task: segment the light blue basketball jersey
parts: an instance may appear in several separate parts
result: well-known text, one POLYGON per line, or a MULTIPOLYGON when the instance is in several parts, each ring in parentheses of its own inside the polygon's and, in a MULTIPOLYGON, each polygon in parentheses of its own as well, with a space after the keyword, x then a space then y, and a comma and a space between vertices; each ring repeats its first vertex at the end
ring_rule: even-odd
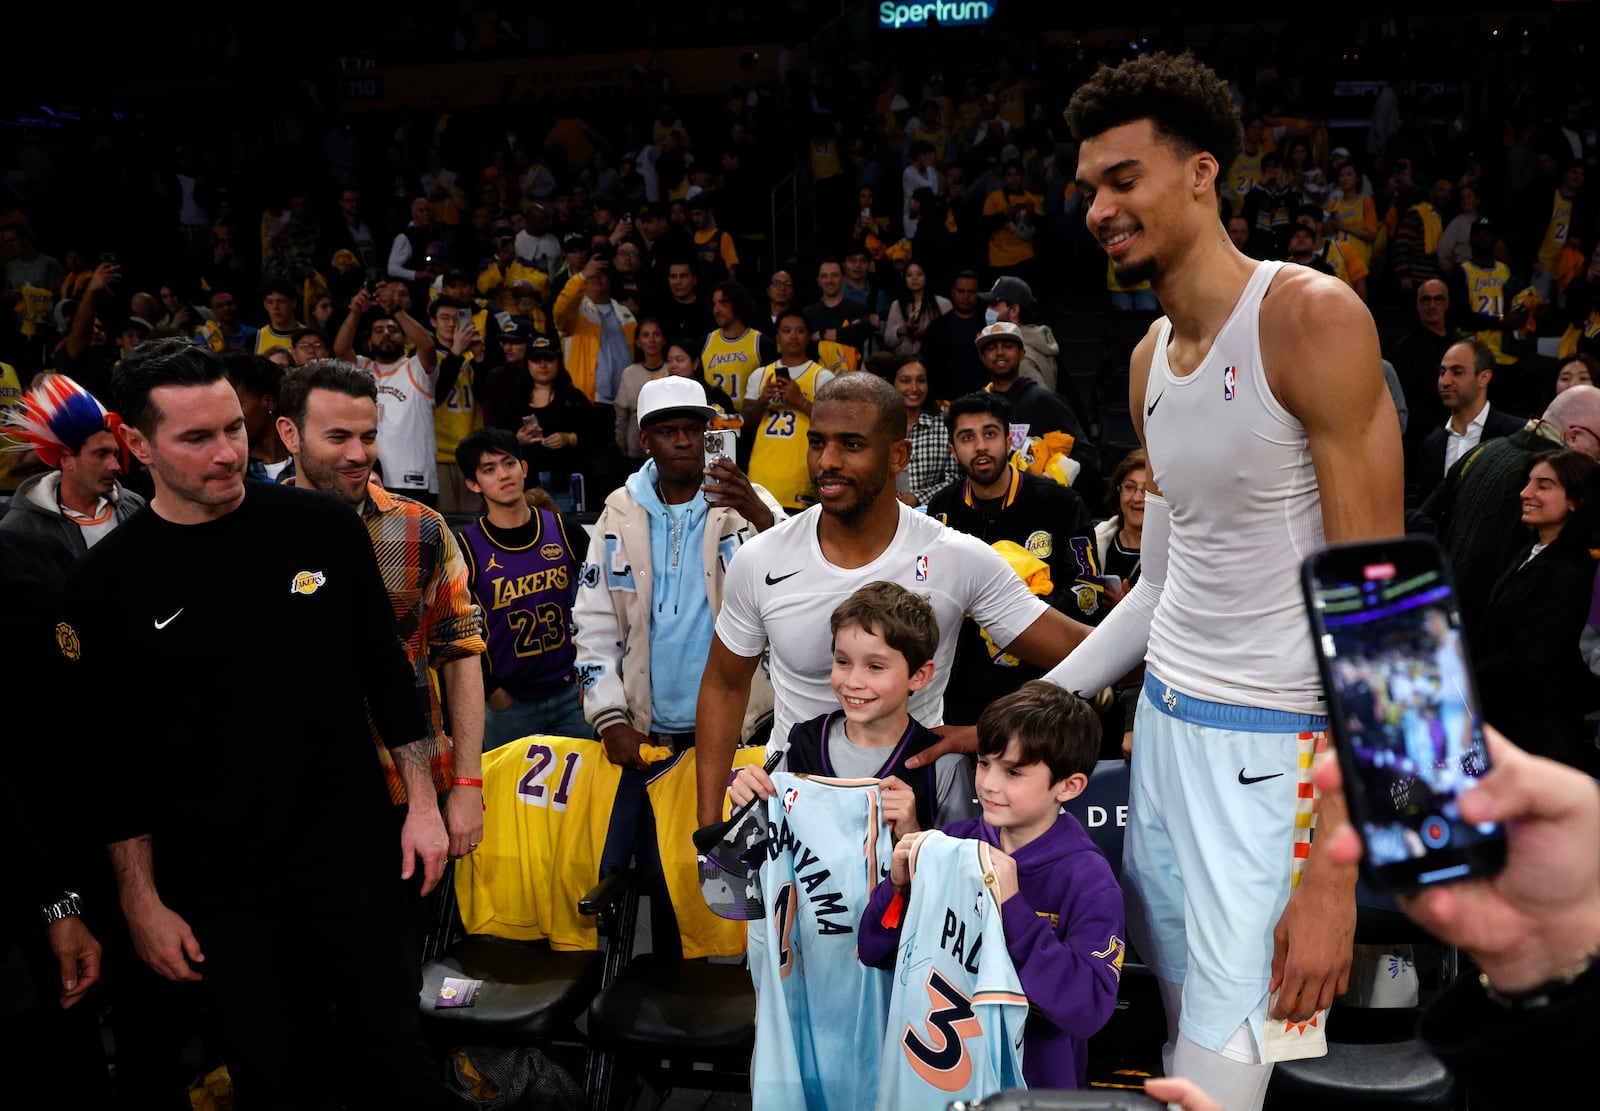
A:
POLYGON ((767 917, 750 925, 748 955, 757 993, 756 1041, 752 1069, 752 1105, 757 1108, 850 1111, 871 1105, 878 1079, 881 1036, 887 1018, 890 972, 863 966, 857 956, 857 927, 871 891, 888 869, 893 846, 890 830, 882 818, 877 780, 846 780, 779 772, 771 775, 777 794, 767 802, 770 841, 759 879, 767 917))
POLYGON ((881 1111, 899 1111, 944 1106, 952 1100, 980 1100, 1007 1088, 1026 1088, 1022 1072, 1023 1036, 1029 1006, 1008 952, 988 844, 931 831, 919 834, 910 854, 912 881, 895 968, 887 1032, 884 1039, 876 1107, 881 1111))

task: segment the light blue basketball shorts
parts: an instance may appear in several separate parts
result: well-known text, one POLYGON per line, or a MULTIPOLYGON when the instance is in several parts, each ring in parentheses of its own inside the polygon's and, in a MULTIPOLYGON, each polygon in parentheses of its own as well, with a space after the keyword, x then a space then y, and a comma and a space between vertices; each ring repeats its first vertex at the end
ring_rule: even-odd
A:
POLYGON ((1327 726, 1325 717, 1213 703, 1182 694, 1147 673, 1136 721, 1124 872, 1129 934, 1138 955, 1163 980, 1184 984, 1180 1031, 1198 1045, 1218 1052, 1242 1023, 1249 1021, 1257 1047, 1261 1047, 1275 926, 1309 852, 1314 817, 1313 756, 1327 726))

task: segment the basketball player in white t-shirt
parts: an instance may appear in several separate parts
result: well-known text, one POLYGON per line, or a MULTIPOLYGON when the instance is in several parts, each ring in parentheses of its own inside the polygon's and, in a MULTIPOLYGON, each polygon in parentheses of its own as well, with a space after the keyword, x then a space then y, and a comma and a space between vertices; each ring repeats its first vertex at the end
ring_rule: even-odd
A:
POLYGON ((1217 176, 1241 148, 1239 125, 1224 82, 1195 60, 1158 54, 1102 69, 1074 95, 1066 117, 1081 145, 1077 177, 1088 207, 1087 220, 1123 285, 1149 280, 1164 312, 1131 359, 1130 409, 1151 461, 1140 582, 1051 679, 1074 691, 1095 693, 1144 660, 1147 678, 1135 725, 1125 879, 1133 948, 1161 979, 1169 1026, 1165 1073, 1193 1079, 1232 1111, 1262 1107, 1273 1060, 1324 1053, 1311 1019, 1346 986, 1353 950, 1355 870, 1327 860, 1310 840, 1312 751, 1325 740, 1325 710, 1299 585, 1300 562, 1321 544, 1399 535, 1403 531, 1400 426, 1386 390, 1373 318, 1347 285, 1306 268, 1257 262, 1237 252, 1218 217, 1217 176))
MULTIPOLYGON (((1013 569, 988 546, 902 504, 896 496, 894 477, 909 461, 903 401, 891 385, 874 375, 861 373, 838 376, 817 392, 808 431, 808 466, 819 503, 747 542, 728 568, 721 611, 701 684, 696 717, 700 824, 719 821, 741 717, 731 709, 746 705, 751 678, 767 650, 776 700, 771 744, 785 744, 792 725, 838 708, 830 683, 832 656, 829 614, 856 589, 878 579, 895 582, 928 599, 936 611, 941 634, 932 681, 910 698, 911 717, 932 730, 943 726, 942 705, 963 614, 970 614, 1007 652, 1044 668, 1059 662, 1089 631, 1031 594, 1013 569)), ((919 767, 947 751, 975 751, 976 741, 969 722, 920 758, 919 767)))
POLYGON ((437 453, 433 416, 437 367, 433 336, 403 309, 381 313, 370 320, 367 348, 370 357, 359 357, 353 348, 356 331, 372 302, 364 288, 351 299, 350 310, 335 339, 334 350, 337 358, 353 363, 374 376, 378 384, 378 447, 383 486, 431 506, 438 500, 437 453), (415 350, 409 357, 405 352, 408 341, 415 350))

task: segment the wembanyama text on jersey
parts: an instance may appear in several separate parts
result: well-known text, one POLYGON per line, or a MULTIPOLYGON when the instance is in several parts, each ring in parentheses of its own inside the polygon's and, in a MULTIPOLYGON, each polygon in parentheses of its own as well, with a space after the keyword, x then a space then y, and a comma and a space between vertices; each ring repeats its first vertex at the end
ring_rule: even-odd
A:
POLYGON ((878 1083, 878 1039, 888 1015, 890 973, 862 966, 856 955, 856 928, 870 892, 887 871, 893 840, 882 817, 878 781, 843 779, 775 772, 771 778, 777 793, 766 802, 769 834, 759 882, 767 913, 764 921, 751 923, 749 956, 758 998, 755 1053, 752 1069, 752 1103, 755 1108, 801 1111, 823 1108, 843 1111, 870 1106, 878 1083))

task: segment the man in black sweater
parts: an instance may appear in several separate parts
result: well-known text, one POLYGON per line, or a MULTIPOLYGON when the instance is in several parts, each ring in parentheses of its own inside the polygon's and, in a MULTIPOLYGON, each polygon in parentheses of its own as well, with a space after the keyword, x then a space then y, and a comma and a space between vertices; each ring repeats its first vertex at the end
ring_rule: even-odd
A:
POLYGON ((421 860, 427 890, 443 873, 448 840, 430 780, 425 721, 367 532, 334 498, 242 480, 248 450, 239 403, 216 355, 180 339, 148 342, 119 366, 114 379, 129 448, 152 472, 156 495, 149 506, 72 567, 55 641, 79 681, 117 711, 84 727, 106 789, 96 801, 135 950, 168 980, 202 981, 241 1106, 302 1107, 321 1074, 312 1046, 337 1046, 347 1074, 361 1077, 351 1107, 428 1107, 439 1089, 417 1044, 419 972, 401 885, 421 860), (373 728, 389 747, 410 791, 397 872, 388 791, 371 746, 373 728), (331 1001, 340 1021, 338 1043, 317 1030, 331 1001))

